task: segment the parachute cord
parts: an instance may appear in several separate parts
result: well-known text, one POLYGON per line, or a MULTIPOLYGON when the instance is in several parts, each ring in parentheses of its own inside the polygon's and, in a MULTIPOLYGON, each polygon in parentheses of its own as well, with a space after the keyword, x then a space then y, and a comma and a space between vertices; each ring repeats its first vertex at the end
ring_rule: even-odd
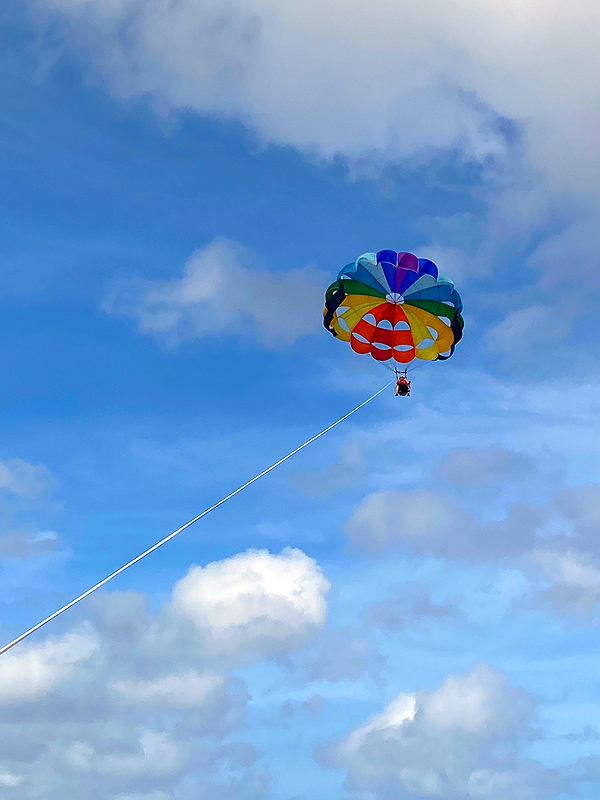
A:
POLYGON ((427 360, 421 360, 421 361, 413 366, 409 367, 406 372, 412 372, 428 364, 432 363, 431 361, 427 360))
POLYGON ((386 363, 387 362, 379 361, 381 362, 377 362, 394 374, 397 374, 397 371, 395 367, 393 368, 386 363))
POLYGON ((210 507, 121 567, 80 595, 4 646, 0 650, 0 656, 21 642, 35 632, 86 598, 123 572, 165 544, 183 531, 285 462, 290 458, 328 432, 372 401, 393 383, 389 382, 385 386, 352 410, 298 447, 242 485, 210 507))

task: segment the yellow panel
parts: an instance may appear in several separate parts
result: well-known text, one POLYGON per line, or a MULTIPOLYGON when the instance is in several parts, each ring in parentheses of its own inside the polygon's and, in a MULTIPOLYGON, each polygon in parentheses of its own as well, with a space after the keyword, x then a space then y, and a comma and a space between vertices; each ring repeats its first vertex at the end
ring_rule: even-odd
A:
POLYGON ((348 310, 338 317, 337 312, 334 315, 332 326, 342 341, 350 341, 350 333, 363 316, 384 303, 385 299, 364 295, 348 295, 344 300, 340 307, 348 307, 348 310), (350 332, 346 331, 338 322, 339 317, 348 325, 350 332))
POLYGON ((438 355, 450 349, 454 341, 454 336, 450 327, 443 322, 436 316, 423 309, 405 304, 403 308, 413 332, 418 358, 425 360, 434 360, 438 355), (418 343, 431 338, 429 327, 437 331, 438 337, 432 345, 418 350, 418 343))

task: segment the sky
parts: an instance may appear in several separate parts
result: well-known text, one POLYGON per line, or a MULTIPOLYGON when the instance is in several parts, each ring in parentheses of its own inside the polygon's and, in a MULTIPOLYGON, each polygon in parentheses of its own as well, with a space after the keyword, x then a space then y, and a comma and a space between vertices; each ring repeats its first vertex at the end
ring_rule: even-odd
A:
POLYGON ((600 786, 600 464, 599 257, 599 10, 593 2, 432 0, 428 3, 344 0, 5 0, 0 11, 0 259, 0 401, 0 635, 6 643, 366 400, 390 381, 388 371, 327 334, 321 323, 324 291, 342 266, 366 252, 389 248, 432 259, 454 279, 464 301, 465 335, 450 361, 418 365, 408 400, 388 389, 337 428, 0 658, 0 795, 7 800, 554 800, 597 798, 600 786))

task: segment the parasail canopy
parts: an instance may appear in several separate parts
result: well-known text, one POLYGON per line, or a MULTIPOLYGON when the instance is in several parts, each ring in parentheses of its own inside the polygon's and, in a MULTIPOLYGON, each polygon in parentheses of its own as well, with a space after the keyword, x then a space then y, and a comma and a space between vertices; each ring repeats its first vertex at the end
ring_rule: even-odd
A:
POLYGON ((453 354, 456 343, 461 339, 464 323, 462 316, 462 301, 451 280, 438 272, 436 264, 430 260, 418 258, 411 253, 383 250, 376 253, 363 254, 354 262, 347 264, 338 274, 336 281, 329 286, 326 293, 323 325, 337 338, 350 342, 354 352, 371 355, 378 361, 394 360, 406 365, 416 358, 427 360, 445 360, 453 354))

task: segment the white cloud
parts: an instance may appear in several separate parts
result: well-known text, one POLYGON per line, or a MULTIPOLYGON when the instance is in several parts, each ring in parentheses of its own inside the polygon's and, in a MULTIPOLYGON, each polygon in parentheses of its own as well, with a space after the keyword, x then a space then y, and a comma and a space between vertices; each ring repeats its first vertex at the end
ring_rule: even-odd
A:
POLYGON ((89 659, 99 648, 98 639, 92 631, 84 629, 80 632, 71 633, 57 639, 50 639, 42 644, 24 644, 19 650, 10 651, 0 659, 0 705, 16 704, 34 700, 46 694, 72 678, 77 668, 89 659))
POLYGON ((277 555, 254 551, 192 570, 174 587, 173 601, 156 612, 149 612, 146 597, 130 591, 97 595, 91 607, 93 622, 64 636, 17 648, 0 658, 0 785, 7 800, 116 798, 123 800, 160 800, 171 797, 234 800, 266 800, 273 778, 259 762, 260 753, 248 742, 236 742, 234 737, 243 724, 249 697, 245 682, 231 670, 239 665, 239 655, 277 655, 303 643, 324 623, 328 584, 315 562, 296 549, 277 555), (228 648, 237 658, 223 657, 222 650, 228 648))
POLYGON ((550 550, 535 550, 532 555, 538 565, 549 579, 556 583, 561 583, 579 587, 595 594, 600 594, 600 568, 594 564, 592 555, 570 551, 566 552, 558 552, 550 550))
POLYGON ((115 778, 148 777, 172 774, 180 769, 184 763, 186 748, 171 739, 167 733, 144 730, 134 733, 136 747, 133 752, 114 752, 102 755, 91 743, 75 742, 64 754, 65 764, 76 772, 102 774, 108 774, 115 778))
POLYGON ((550 585, 535 596, 535 604, 550 606, 558 616, 567 616, 574 615, 591 619, 600 602, 600 566, 595 558, 589 553, 573 550, 562 551, 546 549, 535 549, 530 555, 530 559, 550 585))
POLYGON ((530 163, 561 189, 594 191, 599 163, 595 145, 600 104, 595 77, 600 67, 596 38, 598 8, 591 0, 577 0, 569 4, 486 0, 475 7, 465 0, 439 0, 427 6, 381 0, 367 6, 335 0, 297 4, 289 0, 241 0, 224 6, 215 1, 184 0, 175 5, 164 0, 38 0, 36 8, 59 13, 67 22, 70 37, 90 50, 96 68, 101 70, 117 93, 126 96, 151 95, 162 108, 190 108, 206 113, 242 115, 268 140, 317 149, 329 157, 337 152, 359 157, 377 150, 406 155, 446 146, 461 146, 472 157, 482 160, 503 150, 503 139, 487 109, 524 125, 523 146, 530 163))
MULTIPOLYGON (((556 358, 556 349, 590 307, 588 277, 597 285, 600 155, 596 143, 600 120, 600 95, 596 79, 600 66, 596 37, 600 12, 594 0, 575 0, 567 5, 535 0, 483 0, 475 5, 467 0, 436 0, 427 4, 380 0, 367 4, 351 1, 235 0, 224 5, 217 0, 29 0, 43 25, 62 19, 67 41, 80 53, 87 49, 91 68, 100 72, 116 96, 150 98, 161 114, 184 109, 243 120, 266 141, 287 144, 330 159, 341 153, 356 169, 376 170, 391 162, 429 162, 447 148, 481 164, 489 211, 481 247, 475 256, 458 255, 452 238, 444 249, 432 240, 432 254, 444 252, 466 277, 490 274, 512 243, 509 269, 519 268, 534 239, 545 239, 527 260, 526 287, 512 292, 504 317, 484 339, 488 352, 513 366, 545 355, 556 358)), ((148 287, 140 286, 138 300, 108 305, 139 319, 142 328, 173 340, 206 333, 206 324, 235 324, 239 312, 226 322, 211 306, 183 304, 179 300, 143 296, 148 287)), ((281 334, 273 327, 272 303, 266 302, 267 311, 252 322, 261 340, 272 346, 281 334)), ((266 281, 267 296, 280 296, 270 276, 266 281)), ((306 331, 304 325, 293 325, 288 340, 306 331)))
POLYGON ((350 792, 377 800, 403 800, 412 797, 424 797, 451 800, 482 798, 489 800, 550 800, 561 790, 559 775, 524 757, 523 746, 529 734, 534 715, 533 700, 523 691, 512 686, 504 674, 486 664, 480 664, 470 674, 450 676, 436 691, 399 695, 378 715, 362 726, 352 731, 329 750, 326 756, 327 764, 347 770, 347 786, 350 792))
POLYGON ((271 272, 256 264, 256 257, 236 243, 222 239, 217 239, 191 256, 186 265, 183 277, 162 281, 136 280, 117 286, 105 300, 103 307, 106 312, 136 319, 141 332, 151 334, 174 345, 188 339, 223 333, 243 338, 249 335, 269 347, 277 348, 293 343, 300 337, 318 330, 321 323, 322 296, 327 277, 310 266, 271 272))
POLYGON ((111 687, 119 696, 121 701, 135 706, 149 701, 154 705, 160 705, 176 707, 181 706, 200 706, 215 691, 223 689, 224 683, 222 676, 214 674, 199 674, 193 670, 180 674, 173 674, 153 680, 127 680, 114 682, 111 687))
POLYGON ((357 3, 341 12, 334 0, 324 4, 309 3, 300 7, 292 3, 248 0, 224 7, 216 1, 185 0, 174 7, 163 0, 87 0, 46 0, 40 7, 61 12, 71 24, 70 34, 88 46, 116 92, 123 95, 150 94, 162 108, 191 108, 204 112, 244 116, 269 140, 288 143, 304 148, 315 147, 328 156, 338 152, 360 155, 378 149, 412 151, 464 142, 477 156, 499 149, 493 130, 486 128, 486 112, 460 94, 463 84, 455 70, 461 53, 454 43, 441 41, 430 17, 409 6, 391 9, 386 2, 367 11, 357 3), (122 34, 127 30, 127 44, 122 34))
POLYGON ((474 520, 458 505, 444 496, 432 491, 420 490, 409 492, 388 490, 371 494, 357 507, 347 525, 348 536, 353 543, 378 553, 390 546, 405 544, 418 553, 435 552, 448 555, 461 553, 466 546, 478 536, 479 529, 474 520))
POLYGON ((34 536, 18 531, 12 531, 0 536, 0 558, 25 558, 30 556, 48 554, 56 551, 58 538, 55 532, 45 531, 34 536))
POLYGON ((231 653, 247 653, 256 656, 274 649, 286 649, 304 643, 308 637, 324 624, 327 610, 326 597, 330 586, 315 562, 299 550, 288 548, 277 557, 265 551, 251 551, 203 567, 194 567, 174 587, 171 608, 177 614, 192 621, 206 638, 210 648, 216 652, 231 653))
POLYGON ((0 786, 8 787, 12 788, 18 786, 21 782, 21 778, 9 772, 0 771, 0 786))
MULTIPOLYGON (((598 535, 600 528, 600 515, 598 511, 600 487, 592 485, 564 488, 555 493, 548 503, 549 534, 546 539, 538 541, 527 556, 523 566, 534 565, 533 605, 551 607, 558 616, 576 615, 597 622, 595 614, 600 603, 600 551, 598 535)), ((531 597, 523 601, 526 608, 531 607, 531 597)))
POLYGON ((346 526, 346 532, 351 542, 357 546, 378 554, 389 548, 403 547, 418 555, 430 554, 434 556, 452 558, 485 559, 521 556, 535 545, 538 533, 547 521, 548 509, 515 502, 506 507, 504 519, 482 525, 463 507, 444 493, 431 490, 416 489, 411 491, 385 490, 368 495, 355 509, 346 526))
POLYGON ((0 489, 27 500, 33 500, 49 488, 55 482, 49 471, 43 464, 31 464, 20 459, 13 458, 0 463, 0 489))

